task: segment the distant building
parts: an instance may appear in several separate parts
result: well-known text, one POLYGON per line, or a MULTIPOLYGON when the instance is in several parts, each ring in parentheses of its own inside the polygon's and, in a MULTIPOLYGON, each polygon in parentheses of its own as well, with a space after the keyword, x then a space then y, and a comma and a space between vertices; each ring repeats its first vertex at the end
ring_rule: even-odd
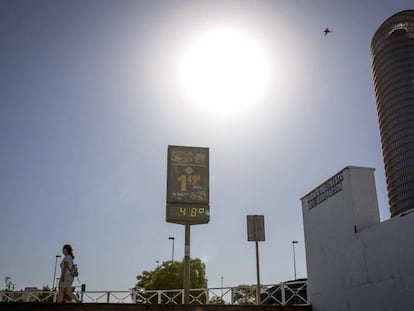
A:
POLYGON ((312 311, 405 311, 414 310, 414 243, 414 211, 400 214, 384 222, 380 221, 374 175, 374 169, 349 166, 339 172, 318 186, 302 198, 302 207, 304 227, 308 281, 307 295, 312 305, 312 311))
POLYGON ((414 208, 414 10, 405 10, 392 16, 381 25, 373 37, 371 45, 372 65, 382 146, 390 208, 392 217, 414 208))

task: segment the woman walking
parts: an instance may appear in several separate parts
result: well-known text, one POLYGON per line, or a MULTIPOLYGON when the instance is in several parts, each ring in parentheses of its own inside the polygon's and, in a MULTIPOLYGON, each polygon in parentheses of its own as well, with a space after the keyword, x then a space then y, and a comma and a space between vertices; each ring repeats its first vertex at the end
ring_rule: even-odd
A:
POLYGON ((58 302, 63 303, 65 296, 70 298, 70 300, 75 300, 76 302, 80 302, 77 296, 73 294, 72 288, 72 284, 75 278, 71 274, 70 270, 73 268, 73 261, 75 257, 73 249, 71 245, 67 244, 63 246, 62 254, 63 252, 64 258, 60 264, 61 270, 61 275, 59 283, 59 287, 58 302))

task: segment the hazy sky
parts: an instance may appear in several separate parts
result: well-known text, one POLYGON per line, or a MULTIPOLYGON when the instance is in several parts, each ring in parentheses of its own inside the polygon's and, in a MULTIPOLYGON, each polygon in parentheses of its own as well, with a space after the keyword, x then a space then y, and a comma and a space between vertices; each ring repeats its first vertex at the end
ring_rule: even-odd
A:
POLYGON ((370 62, 370 41, 375 31, 386 18, 400 10, 412 8, 412 0, 376 1, 57 1, 1 1, 0 8, 0 278, 10 276, 18 287, 52 285, 55 255, 59 254, 64 243, 73 243, 77 253, 81 280, 92 290, 126 290, 134 286, 136 275, 172 257, 170 236, 176 236, 175 258, 183 257, 184 227, 165 222, 166 163, 168 145, 206 146, 210 148, 211 222, 207 225, 193 226, 191 255, 206 261, 209 287, 219 286, 222 275, 225 286, 255 283, 255 244, 247 241, 245 216, 249 214, 265 214, 267 240, 260 245, 262 283, 276 283, 293 278, 291 240, 298 240, 297 249, 298 277, 306 277, 306 269, 301 208, 299 198, 347 165, 375 167, 381 219, 389 218, 387 198, 370 62), (182 47, 207 29, 219 24, 250 32, 270 55, 273 74, 270 89, 262 99, 243 113, 225 117, 209 113, 191 102, 177 86, 174 70, 182 47), (334 31, 326 37, 321 33, 327 25, 334 31))

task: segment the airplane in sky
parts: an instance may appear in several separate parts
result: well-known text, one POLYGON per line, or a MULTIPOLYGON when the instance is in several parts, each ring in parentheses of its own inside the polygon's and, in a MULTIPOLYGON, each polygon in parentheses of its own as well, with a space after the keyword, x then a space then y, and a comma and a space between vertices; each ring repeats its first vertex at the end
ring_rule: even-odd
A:
POLYGON ((324 36, 326 36, 328 33, 333 32, 328 28, 324 28, 326 29, 322 32, 324 32, 324 36))

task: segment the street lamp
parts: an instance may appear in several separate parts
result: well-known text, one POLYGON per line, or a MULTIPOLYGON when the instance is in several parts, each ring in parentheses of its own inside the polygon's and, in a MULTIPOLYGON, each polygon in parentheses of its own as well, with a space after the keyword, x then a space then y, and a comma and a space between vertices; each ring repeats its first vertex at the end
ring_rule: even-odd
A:
POLYGON ((221 300, 223 300, 223 281, 224 277, 222 275, 221 277, 221 300))
POLYGON ((293 250, 293 254, 294 268, 294 278, 296 281, 296 265, 295 250, 295 244, 300 243, 297 241, 292 241, 293 250))
POLYGON ((56 255, 55 258, 54 274, 53 278, 52 289, 56 288, 55 287, 56 273, 57 265, 57 261, 59 257, 60 259, 61 255, 56 255))
POLYGON ((174 261, 174 245, 175 237, 168 237, 169 240, 172 240, 172 264, 174 261))

